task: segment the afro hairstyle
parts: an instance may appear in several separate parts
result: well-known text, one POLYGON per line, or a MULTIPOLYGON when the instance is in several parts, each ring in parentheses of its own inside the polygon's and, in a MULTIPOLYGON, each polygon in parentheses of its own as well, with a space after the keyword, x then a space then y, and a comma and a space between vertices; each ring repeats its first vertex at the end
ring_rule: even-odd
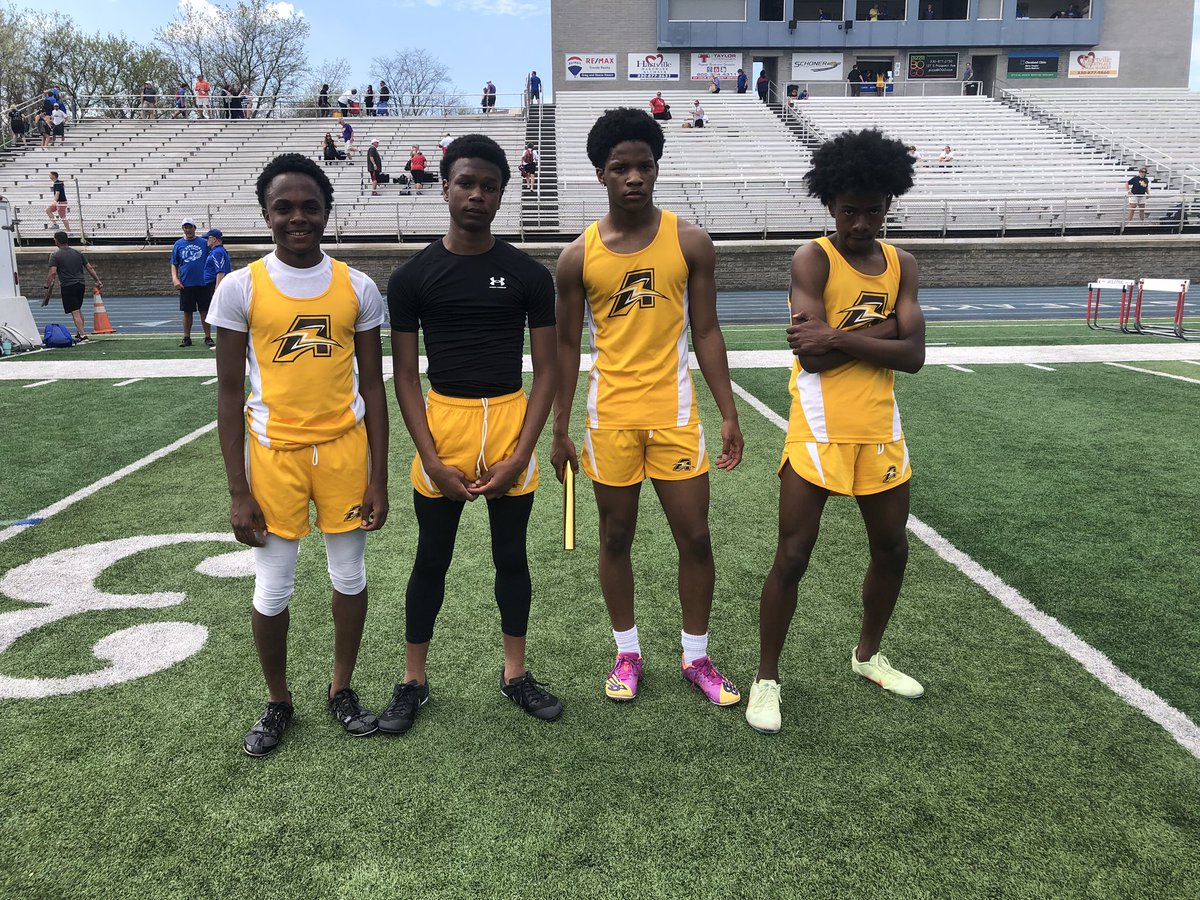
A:
POLYGON ((866 129, 858 132, 846 131, 821 145, 812 155, 812 167, 804 176, 809 195, 819 198, 823 205, 830 206, 838 195, 854 193, 881 193, 890 199, 904 195, 913 185, 914 161, 906 145, 897 140, 885 137, 879 130, 866 129))
POLYGON ((333 187, 323 168, 307 157, 296 153, 290 153, 277 156, 269 162, 257 179, 255 189, 257 198, 261 208, 266 209, 266 195, 268 187, 275 178, 281 175, 292 173, 307 175, 315 181, 323 197, 326 210, 332 209, 333 200, 333 187))
POLYGON ((451 170, 454 163, 461 159, 479 159, 496 165, 501 174, 502 189, 508 185, 511 173, 504 151, 493 139, 483 134, 474 133, 460 136, 452 141, 447 147, 440 161, 439 173, 442 180, 449 180, 451 170))
POLYGON ((661 159, 665 141, 661 127, 649 114, 639 109, 623 107, 605 111, 596 121, 589 132, 586 145, 587 156, 596 169, 603 169, 613 149, 619 144, 626 141, 643 142, 649 146, 656 162, 661 159))

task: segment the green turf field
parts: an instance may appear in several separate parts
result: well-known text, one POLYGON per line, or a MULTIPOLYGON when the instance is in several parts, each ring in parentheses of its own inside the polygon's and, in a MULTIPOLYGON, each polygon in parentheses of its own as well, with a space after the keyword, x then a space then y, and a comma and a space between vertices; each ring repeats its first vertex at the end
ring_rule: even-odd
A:
MULTIPOLYGON (((647 489, 634 554, 647 683, 636 704, 612 705, 601 694, 613 647, 595 577, 595 514, 588 487, 581 481, 578 551, 561 552, 560 494, 547 476, 535 508, 531 544, 535 595, 530 665, 565 701, 560 722, 536 723, 498 697, 499 646, 484 509, 466 511, 430 666, 431 702, 404 738, 349 739, 322 709, 332 638, 321 541, 305 541, 292 617, 292 678, 298 717, 277 756, 256 762, 240 753, 241 736, 261 710, 263 690, 248 627, 251 578, 204 575, 196 567, 237 550, 229 541, 187 541, 119 559, 94 581, 108 595, 183 592, 177 606, 83 612, 25 633, 0 654, 0 691, 17 679, 65 679, 106 668, 89 648, 117 630, 170 621, 208 629, 202 649, 173 666, 130 682, 58 697, 1 700, 0 897, 451 897, 1112 896, 1194 897, 1200 862, 1200 760, 918 540, 885 651, 928 687, 924 700, 906 704, 850 674, 865 537, 852 503, 831 500, 784 659, 784 731, 771 739, 748 730, 742 710, 710 708, 679 679, 675 555, 664 519, 647 489)), ((1099 364, 1055 364, 1053 373, 1018 365, 977 366, 972 375, 934 365, 897 383, 915 470, 913 513, 1193 720, 1200 716, 1192 663, 1200 646, 1194 518, 1200 496, 1189 462, 1200 442, 1196 384, 1099 364)), ((213 421, 216 389, 198 377, 149 379, 117 389, 113 380, 0 383, 5 471, 0 520, 25 517, 213 421)), ((209 432, 0 545, 0 575, 70 548, 141 535, 225 533, 227 502, 215 432, 209 432)), ((712 655, 745 691, 757 657, 757 595, 774 550, 780 429, 748 404, 740 403, 747 458, 735 473, 714 473, 712 525, 718 575, 712 655)), ((403 590, 415 544, 407 470, 412 450, 392 403, 391 519, 368 545, 372 603, 356 684, 368 706, 386 703, 403 649, 403 590)), ((86 592, 88 577, 51 559, 36 577, 0 579, 0 644, 29 606, 7 592, 16 583, 54 605, 86 592)), ((931 326, 929 342, 1025 345, 1105 341, 1078 326, 1025 329, 931 326)), ((74 358, 180 358, 184 352, 149 340, 97 341, 74 358)), ((786 417, 785 373, 736 369, 737 385, 786 417)), ((1134 366, 1200 380, 1200 365, 1152 361, 1134 366)), ((755 330, 729 329, 730 349, 778 348, 778 335, 734 348, 755 330)), ((702 412, 714 439, 716 412, 705 394, 702 412)))

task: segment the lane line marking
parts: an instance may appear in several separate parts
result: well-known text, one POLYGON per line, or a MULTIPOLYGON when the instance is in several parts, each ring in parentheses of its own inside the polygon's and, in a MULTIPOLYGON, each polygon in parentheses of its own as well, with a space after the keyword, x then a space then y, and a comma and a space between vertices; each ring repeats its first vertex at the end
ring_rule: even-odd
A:
POLYGON ((947 368, 955 370, 961 372, 969 374, 974 374, 974 370, 963 366, 952 364, 948 364, 947 368))
MULTIPOLYGON (((1055 618, 1041 611, 1017 590, 983 567, 914 515, 910 514, 907 527, 919 540, 1026 623, 1044 639, 1079 663, 1085 670, 1129 705, 1157 724, 1194 757, 1200 760, 1200 727, 1184 713, 1119 669, 1105 654, 1082 639, 1055 618)), ((788 423, 784 418, 735 382, 731 382, 734 393, 783 431, 787 431, 788 423)))
POLYGON ((119 382, 113 385, 113 387, 121 387, 133 384, 143 380, 142 378, 132 378, 119 382))
POLYGON ((26 384, 22 386, 25 388, 33 388, 42 386, 54 383, 58 379, 49 379, 26 384))
POLYGON ((217 383, 218 379, 215 377, 202 382, 202 386, 206 386, 211 385, 217 383))
MULTIPOLYGON (((26 520, 44 520, 68 508, 127 476, 155 462, 216 428, 218 422, 214 420, 175 441, 108 475, 37 512, 31 514, 26 520)), ((21 533, 31 525, 12 525, 0 531, 0 544, 21 533)))
POLYGON ((1111 366, 1133 371, 1182 381, 1194 384, 1200 384, 1200 379, 1192 378, 1148 369, 1115 362, 1108 362, 1104 364, 1111 366))
POLYGON ((1052 372, 1058 371, 1051 367, 1033 363, 1027 363, 1023 365, 1025 365, 1028 367, 1043 371, 1052 372))

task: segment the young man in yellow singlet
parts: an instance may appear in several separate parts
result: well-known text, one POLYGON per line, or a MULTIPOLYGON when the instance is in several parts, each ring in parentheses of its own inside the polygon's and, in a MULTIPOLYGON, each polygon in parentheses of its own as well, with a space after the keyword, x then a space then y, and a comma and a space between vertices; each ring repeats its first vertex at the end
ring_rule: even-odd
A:
POLYGON ((776 559, 763 587, 760 604, 760 662, 747 706, 747 721, 759 732, 774 733, 781 729, 779 659, 796 606, 798 585, 816 543, 821 515, 830 493, 855 497, 867 529, 870 560, 862 592, 864 612, 859 639, 851 655, 852 671, 901 696, 916 699, 924 692, 919 682, 891 667, 878 648, 900 592, 908 554, 906 530, 911 469, 893 390, 894 370, 917 373, 925 359, 925 322, 917 300, 918 268, 913 255, 877 240, 891 202, 913 185, 913 160, 904 144, 870 130, 845 133, 819 147, 806 178, 809 192, 827 206, 837 228, 833 238, 820 238, 796 250, 791 267, 789 344, 795 355, 789 387, 793 400, 780 472, 779 534, 776 559))
POLYGON ((679 591, 683 614, 681 674, 717 706, 737 704, 741 693, 715 668, 708 655, 708 634, 715 576, 708 524, 709 466, 689 368, 688 343, 689 326, 697 360, 723 417, 717 468, 731 471, 741 461, 743 442, 729 376, 725 346, 716 314, 715 250, 705 231, 654 205, 653 192, 665 140, 659 124, 643 111, 626 108, 607 111, 590 130, 587 153, 608 193, 609 212, 562 252, 557 269, 558 307, 559 383, 554 412, 552 463, 561 482, 566 464, 578 471, 579 458, 568 432, 579 367, 581 330, 586 314, 594 360, 588 380, 583 466, 594 487, 599 516, 599 577, 617 645, 617 658, 604 686, 608 698, 631 701, 637 694, 643 663, 634 617, 634 580, 630 556, 642 480, 651 478, 679 551, 679 591))
POLYGON ((388 416, 382 376, 381 325, 385 316, 382 296, 372 279, 323 253, 321 239, 331 211, 333 187, 321 167, 303 155, 284 154, 269 162, 256 182, 256 195, 275 244, 275 251, 222 279, 210 306, 209 321, 217 327, 218 431, 231 499, 230 521, 237 540, 252 547, 256 571, 252 619, 254 640, 269 692, 267 710, 244 738, 245 753, 263 757, 275 750, 294 713, 286 676, 289 613, 300 539, 310 532, 310 502, 316 505, 318 527, 323 533, 333 591, 334 659, 326 706, 349 735, 363 737, 378 731, 377 717, 361 706, 351 684, 368 606, 364 556, 367 532, 380 529, 387 517, 388 416), (251 393, 244 394, 248 368, 251 393))

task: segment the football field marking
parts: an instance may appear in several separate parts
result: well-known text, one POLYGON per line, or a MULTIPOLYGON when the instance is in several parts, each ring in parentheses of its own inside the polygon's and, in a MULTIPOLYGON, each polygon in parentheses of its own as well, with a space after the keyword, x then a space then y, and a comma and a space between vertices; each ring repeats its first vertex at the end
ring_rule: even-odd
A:
POLYGON ((96 493, 106 487, 166 456, 216 428, 218 422, 214 420, 175 441, 104 477, 37 512, 33 513, 24 520, 29 524, 18 524, 0 530, 0 543, 11 539, 36 523, 28 520, 45 520, 96 493))
POLYGON ((1124 364, 1115 362, 1107 362, 1106 365, 1125 369, 1131 371, 1153 375, 1182 381, 1194 384, 1200 384, 1200 379, 1193 378, 1124 364))
POLYGON ((122 387, 136 383, 142 380, 144 380, 140 378, 131 378, 117 383, 112 386, 116 387, 122 387))
MULTIPOLYGON (((1185 714, 1118 668, 1105 654, 1082 639, 1055 618, 1041 611, 1018 591, 964 553, 914 515, 909 515, 908 528, 920 541, 1025 622, 1047 641, 1067 654, 1120 698, 1167 731, 1172 738, 1196 758, 1200 760, 1200 727, 1185 714)), ((788 425, 786 420, 763 402, 733 381, 733 391, 753 408, 786 433, 788 425)))
POLYGON ((952 364, 948 364, 947 368, 955 370, 961 372, 969 374, 974 374, 974 370, 967 368, 963 366, 952 364))
POLYGON ((1025 363, 1026 366, 1032 368, 1043 371, 1052 372, 1058 371, 1051 367, 1046 366, 1034 363, 1025 363))
POLYGON ((56 379, 49 379, 30 383, 23 386, 23 387, 28 388, 34 388, 54 383, 56 379))

